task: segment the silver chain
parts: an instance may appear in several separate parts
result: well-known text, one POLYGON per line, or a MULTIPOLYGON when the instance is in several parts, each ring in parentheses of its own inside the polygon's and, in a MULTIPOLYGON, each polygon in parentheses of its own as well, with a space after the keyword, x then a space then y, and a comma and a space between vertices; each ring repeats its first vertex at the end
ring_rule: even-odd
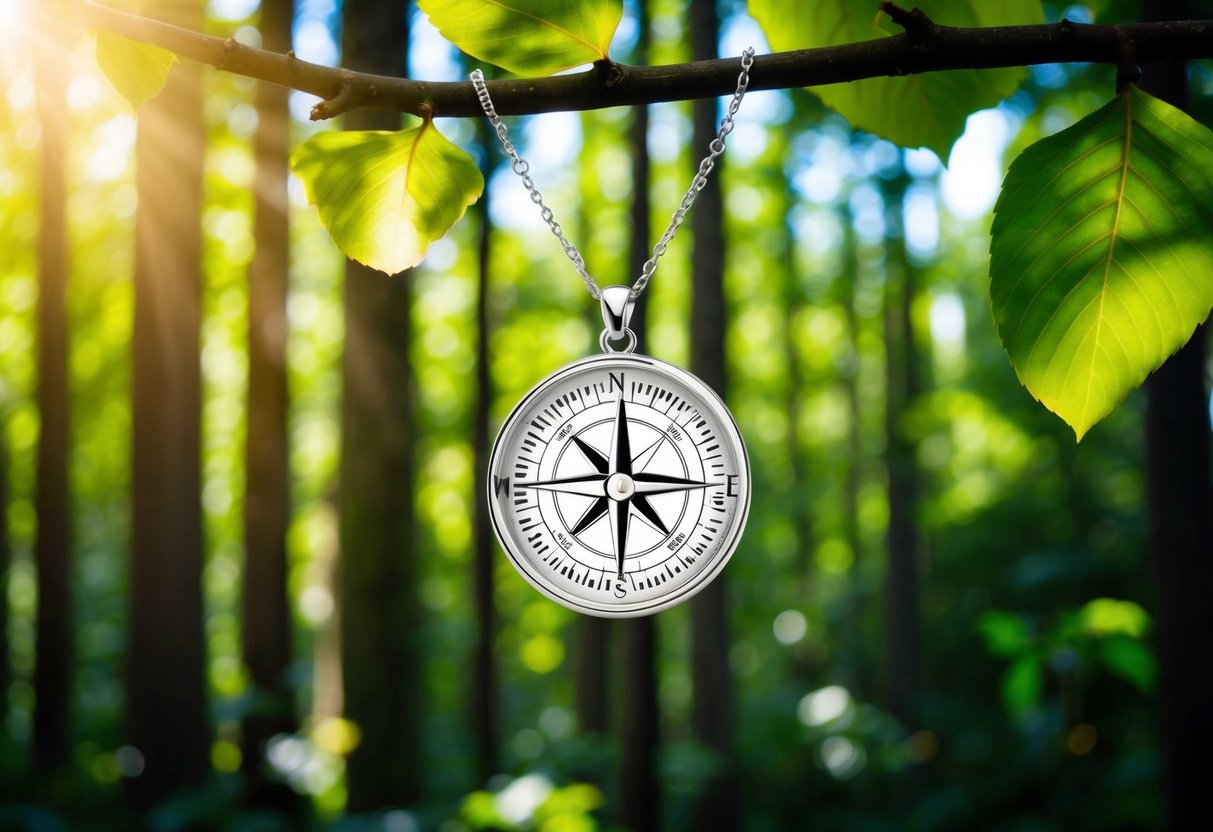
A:
MULTIPOLYGON (((644 263, 641 272, 630 291, 630 296, 634 301, 645 290, 656 269, 659 258, 663 255, 699 194, 703 190, 719 156, 725 151, 725 139, 734 128, 734 120, 749 83, 749 74, 754 58, 754 49, 750 46, 741 55, 741 69, 734 94, 723 118, 716 138, 710 142, 708 155, 703 158, 692 182, 672 216, 670 224, 654 247, 652 257, 644 263)), ((521 179, 532 200, 541 209, 541 216, 561 244, 565 253, 584 282, 591 296, 597 299, 601 297, 601 289, 587 270, 583 256, 567 238, 552 211, 544 202, 529 173, 530 166, 520 155, 508 137, 508 131, 494 108, 481 70, 475 69, 470 76, 479 100, 505 151, 512 161, 512 169, 521 179)))

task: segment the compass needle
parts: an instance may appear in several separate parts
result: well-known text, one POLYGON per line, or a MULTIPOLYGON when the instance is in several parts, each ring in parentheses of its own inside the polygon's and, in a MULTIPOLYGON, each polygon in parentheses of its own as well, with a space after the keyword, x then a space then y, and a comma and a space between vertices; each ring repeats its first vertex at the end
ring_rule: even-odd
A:
POLYGON ((617 578, 622 580, 625 574, 624 569, 630 519, 629 500, 609 501, 609 507, 612 541, 615 557, 617 578))
POLYGON ((528 488, 595 497, 601 497, 604 493, 604 487, 605 477, 596 475, 588 475, 579 477, 575 477, 538 482, 517 482, 517 488, 528 488))
POLYGON ((634 489, 636 494, 643 495, 651 495, 708 488, 718 484, 711 483, 655 474, 639 474, 634 476, 634 489))
POLYGON ((624 396, 621 389, 616 412, 608 471, 613 474, 617 473, 632 474, 632 466, 628 426, 624 396))

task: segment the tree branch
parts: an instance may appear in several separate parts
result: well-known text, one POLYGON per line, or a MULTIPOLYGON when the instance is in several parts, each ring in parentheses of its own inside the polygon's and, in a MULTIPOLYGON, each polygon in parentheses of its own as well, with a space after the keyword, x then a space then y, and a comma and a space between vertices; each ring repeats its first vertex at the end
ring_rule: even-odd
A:
MULTIPOLYGON (((1213 20, 1107 25, 1076 24, 1065 20, 1055 24, 978 28, 939 26, 916 9, 908 12, 887 1, 880 6, 906 33, 853 44, 764 55, 755 58, 749 89, 760 90, 818 86, 882 76, 896 76, 956 69, 980 69, 1054 63, 1092 62, 1116 65, 1124 76, 1126 54, 1133 54, 1137 63, 1213 58, 1213 20)), ((483 113, 470 82, 432 82, 368 74, 311 64, 294 56, 247 47, 231 39, 212 37, 152 19, 85 2, 80 5, 84 25, 157 46, 216 68, 313 94, 323 99, 312 111, 314 121, 331 118, 358 107, 446 117, 480 117, 483 113)), ((739 63, 732 58, 653 67, 637 67, 615 64, 569 75, 489 81, 488 85, 497 111, 503 115, 585 110, 728 95, 735 89, 739 63)))

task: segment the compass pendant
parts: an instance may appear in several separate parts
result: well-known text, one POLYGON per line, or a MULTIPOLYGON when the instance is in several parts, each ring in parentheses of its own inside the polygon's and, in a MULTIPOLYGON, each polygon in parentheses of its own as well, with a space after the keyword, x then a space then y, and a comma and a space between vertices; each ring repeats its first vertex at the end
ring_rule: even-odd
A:
POLYGON ((532 389, 512 411, 492 448, 488 484, 492 518, 499 541, 523 577, 548 597, 576 611, 607 617, 643 616, 676 605, 698 592, 721 572, 737 545, 747 518, 750 497, 748 457, 739 432, 726 406, 704 382, 676 366, 642 355, 610 353, 578 361, 555 372, 532 389))

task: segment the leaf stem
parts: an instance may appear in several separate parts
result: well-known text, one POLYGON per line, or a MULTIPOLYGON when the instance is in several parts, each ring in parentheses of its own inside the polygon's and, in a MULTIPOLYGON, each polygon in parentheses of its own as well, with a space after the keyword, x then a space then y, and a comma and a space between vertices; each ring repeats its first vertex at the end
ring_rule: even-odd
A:
POLYGON ((1122 40, 1120 59, 1117 64, 1116 89, 1117 95, 1123 94, 1127 89, 1141 78, 1142 72, 1136 56, 1136 43, 1130 39, 1126 38, 1122 40))

